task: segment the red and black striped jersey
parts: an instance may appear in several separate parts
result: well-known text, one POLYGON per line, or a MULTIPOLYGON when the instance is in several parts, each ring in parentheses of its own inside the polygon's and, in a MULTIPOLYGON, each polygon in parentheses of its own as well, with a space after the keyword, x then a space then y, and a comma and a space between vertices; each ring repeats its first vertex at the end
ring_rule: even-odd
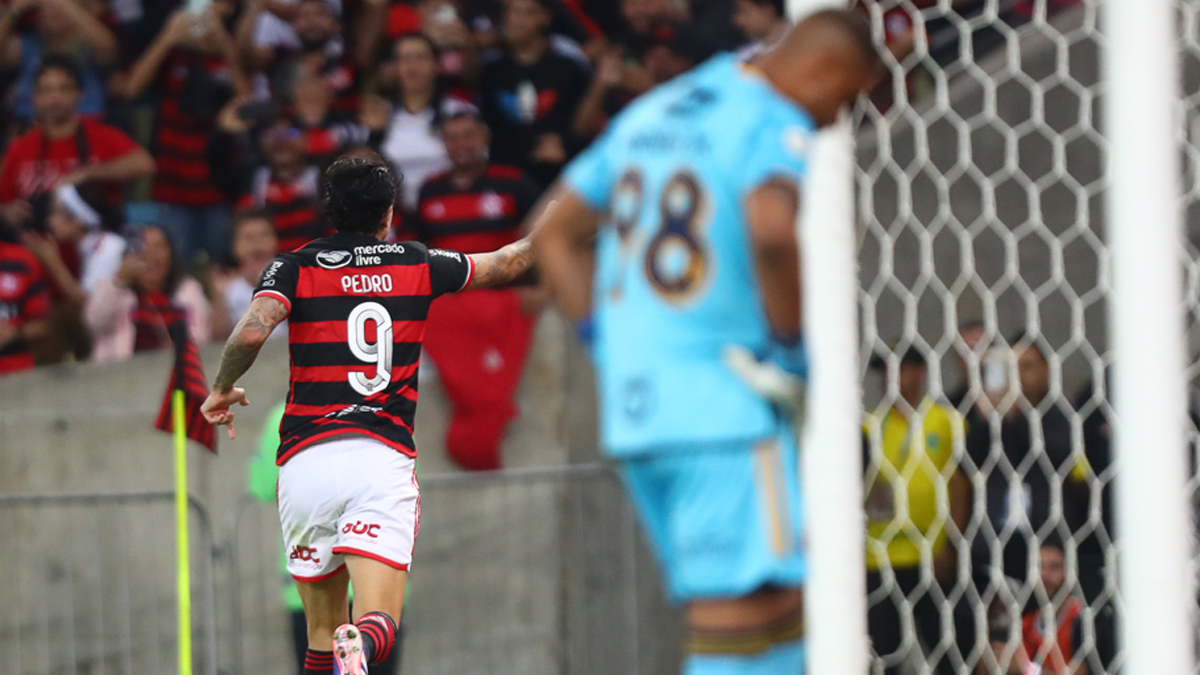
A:
POLYGON ((480 177, 467 186, 458 186, 448 172, 429 177, 420 190, 415 222, 412 226, 413 232, 419 240, 430 246, 453 249, 467 253, 478 253, 496 250, 521 238, 521 223, 538 198, 538 187, 517 168, 492 165, 480 177))
POLYGON ((293 251, 327 233, 321 217, 319 190, 320 170, 314 166, 308 166, 295 180, 281 181, 275 178, 270 168, 261 166, 254 174, 250 192, 239 201, 241 206, 257 206, 265 208, 271 215, 280 251, 293 251))
MULTIPOLYGON (((46 317, 50 310, 50 297, 42 276, 41 269, 33 255, 25 247, 0 241, 0 322, 13 324, 17 326, 46 317)), ((28 344, 22 339, 0 347, 0 374, 33 368, 34 360, 28 344)))
POLYGON ((458 291, 469 285, 474 270, 469 257, 454 251, 428 248, 418 242, 386 243, 364 235, 340 232, 315 241, 297 251, 280 254, 265 271, 254 295, 280 299, 289 309, 290 389, 280 429, 281 442, 276 461, 281 465, 304 447, 341 434, 357 434, 376 439, 407 455, 417 455, 412 435, 417 401, 417 377, 425 323, 431 302, 442 294, 458 291))
POLYGON ((169 204, 193 207, 218 205, 225 201, 225 196, 218 187, 210 168, 208 155, 210 138, 216 128, 216 111, 203 115, 188 105, 189 87, 196 88, 193 71, 206 72, 205 80, 224 90, 232 88, 228 63, 216 57, 204 57, 176 49, 168 55, 162 74, 162 99, 159 107, 154 155, 157 167, 152 186, 153 200, 169 204))

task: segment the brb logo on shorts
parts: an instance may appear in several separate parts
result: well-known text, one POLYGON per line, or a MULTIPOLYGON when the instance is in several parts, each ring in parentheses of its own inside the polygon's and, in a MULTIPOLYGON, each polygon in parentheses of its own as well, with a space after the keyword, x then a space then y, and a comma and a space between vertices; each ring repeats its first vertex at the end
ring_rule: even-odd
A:
POLYGON ((364 535, 374 538, 379 538, 375 531, 382 528, 377 524, 364 523, 361 521, 357 521, 353 524, 347 523, 342 530, 343 534, 348 534, 352 533, 358 535, 364 535))
POLYGON ((290 554, 290 559, 303 561, 305 562, 320 563, 320 559, 318 558, 316 549, 302 546, 294 546, 290 554))

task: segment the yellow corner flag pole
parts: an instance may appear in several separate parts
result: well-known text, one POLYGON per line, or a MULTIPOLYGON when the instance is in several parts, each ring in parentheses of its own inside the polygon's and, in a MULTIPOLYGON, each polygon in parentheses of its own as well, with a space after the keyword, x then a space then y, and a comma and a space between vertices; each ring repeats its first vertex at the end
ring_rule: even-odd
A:
POLYGON ((172 396, 173 418, 173 429, 175 444, 175 493, 177 548, 178 648, 178 675, 192 675, 190 567, 188 513, 187 436, 186 429, 185 396, 182 389, 175 389, 172 396))

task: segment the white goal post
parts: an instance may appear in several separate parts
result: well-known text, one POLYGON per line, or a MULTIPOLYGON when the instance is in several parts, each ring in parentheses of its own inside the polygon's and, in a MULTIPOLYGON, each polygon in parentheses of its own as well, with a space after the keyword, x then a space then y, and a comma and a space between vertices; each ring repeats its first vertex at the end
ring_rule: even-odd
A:
MULTIPOLYGON (((806 417, 800 446, 809 575, 806 590, 807 672, 813 675, 858 675, 867 671, 866 598, 863 572, 865 556, 862 475, 860 448, 862 403, 859 382, 857 302, 858 288, 853 179, 854 167, 853 144, 849 121, 844 119, 834 127, 820 133, 811 153, 809 182, 803 194, 800 228, 802 246, 804 322, 810 367, 806 417)), ((821 9, 847 6, 843 0, 788 0, 789 17, 794 21, 821 9)))

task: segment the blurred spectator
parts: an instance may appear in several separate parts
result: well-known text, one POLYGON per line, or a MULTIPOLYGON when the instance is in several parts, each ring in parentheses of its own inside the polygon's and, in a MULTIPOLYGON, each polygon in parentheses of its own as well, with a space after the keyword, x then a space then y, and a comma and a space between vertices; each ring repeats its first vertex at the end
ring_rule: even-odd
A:
POLYGON ((592 138, 601 132, 610 120, 640 93, 639 78, 647 78, 650 86, 661 84, 684 73, 705 58, 694 39, 695 33, 683 27, 673 29, 671 36, 666 42, 654 46, 647 52, 644 63, 636 68, 637 74, 630 76, 630 71, 618 48, 607 50, 598 62, 595 75, 580 103, 575 118, 574 131, 581 138, 592 138))
MULTIPOLYGON (((597 58, 607 43, 603 30, 593 20, 574 0, 554 0, 547 5, 551 14, 548 32, 552 44, 564 54, 581 58, 585 60, 597 58)), ((470 27, 477 46, 482 50, 494 48, 502 43, 503 16, 506 5, 503 0, 469 0, 463 3, 462 16, 470 27)))
POLYGON ((575 148, 573 129, 577 107, 588 86, 589 74, 577 61, 552 49, 546 34, 550 20, 549 0, 508 0, 504 21, 505 35, 505 52, 483 67, 478 89, 482 113, 492 131, 491 157, 496 162, 520 167, 542 186, 550 185, 575 148))
POLYGON ((1085 655, 1081 654, 1084 637, 1084 603, 1072 593, 1074 589, 1067 585, 1069 577, 1063 546, 1055 537, 1041 544, 1038 557, 1040 584, 1035 591, 1033 604, 1022 616, 1019 636, 1014 632, 1001 607, 993 608, 990 619, 993 628, 990 640, 992 654, 1004 675, 1028 675, 1032 673, 1051 675, 1086 675, 1089 670, 1085 655))
POLYGON ((1109 418, 1106 396, 1109 389, 1107 369, 1103 389, 1090 382, 1076 395, 1075 406, 1082 414, 1087 411, 1082 424, 1084 458, 1076 464, 1072 471, 1066 494, 1073 494, 1078 503, 1085 506, 1077 516, 1075 526, 1076 536, 1080 538, 1078 549, 1080 584, 1085 597, 1091 603, 1104 593, 1106 560, 1105 551, 1111 548, 1115 535, 1113 513, 1112 428, 1109 418), (1094 518, 1090 508, 1091 494, 1094 490, 1100 491, 1099 518, 1094 518))
MULTIPOLYGON (((356 63, 346 54, 340 23, 334 7, 326 0, 300 0, 285 6, 293 9, 288 29, 295 40, 263 40, 261 34, 257 34, 251 46, 243 46, 254 69, 266 74, 256 92, 261 99, 271 95, 280 100, 286 100, 293 80, 301 74, 314 75, 322 79, 332 96, 331 108, 350 115, 358 109, 360 92, 359 71, 356 63)), ((275 16, 267 13, 263 4, 251 3, 242 18, 239 39, 245 44, 245 26, 256 17, 260 19, 259 24, 275 16)))
MULTIPOLYGON (((941 594, 927 586, 923 565, 931 564, 934 582, 948 588, 957 580, 957 548, 948 539, 939 504, 940 495, 947 495, 949 522, 956 532, 965 531, 971 508, 971 483, 956 465, 954 443, 963 436, 962 420, 956 412, 926 396, 927 365, 924 356, 913 347, 902 354, 895 380, 889 383, 888 391, 899 396, 888 410, 868 417, 864 426, 873 448, 880 448, 880 455, 871 457, 869 473, 871 480, 866 498, 868 592, 879 597, 886 580, 879 570, 885 563, 890 568, 897 587, 869 607, 868 626, 873 648, 880 657, 890 657, 903 648, 921 649, 915 641, 905 642, 903 628, 911 620, 929 653, 935 652, 942 639, 941 594), (929 561, 921 560, 926 544, 934 557, 929 561)), ((947 659, 935 664, 935 672, 953 672, 947 659)), ((881 359, 873 361, 874 368, 886 367, 881 359)), ((884 672, 899 673, 901 669, 893 665, 884 672)))
MULTIPOLYGON (((518 412, 514 397, 522 375, 536 317, 542 303, 540 288, 530 287, 476 290, 444 296, 431 307, 426 329, 425 351, 434 362, 452 405, 452 414, 445 443, 449 454, 461 467, 472 470, 501 469, 500 445, 508 424, 518 412)), ((467 255, 494 250, 520 239, 522 221, 537 199, 537 187, 517 169, 488 164, 488 129, 475 114, 463 113, 449 117, 442 126, 446 149, 453 165, 450 171, 430 178, 421 190, 417 234, 430 247, 453 249, 467 255)))
POLYGON ((968 398, 970 391, 970 360, 966 355, 973 352, 977 355, 983 354, 980 346, 986 338, 986 330, 981 320, 969 320, 960 324, 958 331, 962 346, 955 346, 955 362, 958 380, 955 389, 947 394, 950 404, 962 413, 970 415, 976 410, 972 404, 967 410, 963 410, 963 404, 968 398))
POLYGON ((49 235, 26 229, 22 236, 22 242, 37 258, 61 296, 55 299, 48 333, 35 348, 39 363, 59 362, 69 353, 83 361, 90 353, 90 340, 83 322, 82 311, 89 295, 94 292, 101 281, 112 278, 120 268, 126 241, 120 236, 105 230, 106 226, 112 229, 114 216, 97 200, 88 200, 72 185, 61 185, 55 190, 48 221, 49 235), (78 275, 63 260, 60 246, 76 250, 79 263, 78 275))
POLYGON ((236 8, 231 0, 216 0, 203 14, 195 15, 182 10, 175 12, 164 28, 133 68, 120 93, 127 98, 135 98, 157 81, 161 98, 158 113, 155 155, 158 165, 153 188, 153 198, 158 205, 158 224, 167 230, 180 253, 184 264, 191 263, 197 252, 203 250, 211 261, 219 260, 228 243, 228 199, 235 196, 236 187, 220 180, 238 175, 235 168, 227 165, 230 153, 219 152, 212 144, 218 112, 231 96, 249 96, 250 86, 239 64, 236 44, 223 22, 231 19, 236 8))
POLYGON ((80 116, 79 106, 81 96, 78 72, 72 61, 56 56, 47 56, 37 72, 34 100, 37 111, 37 123, 30 131, 14 140, 9 147, 0 171, 0 208, 6 221, 15 226, 28 226, 44 231, 50 203, 50 193, 59 183, 76 185, 83 189, 94 184, 102 191, 107 205, 114 206, 121 203, 121 183, 153 175, 154 161, 147 152, 116 128, 80 116))
POLYGON ((114 277, 100 280, 95 290, 88 298, 84 315, 93 339, 92 359, 98 361, 126 360, 136 352, 166 348, 172 343, 165 328, 182 314, 187 323, 191 339, 200 347, 210 339, 209 306, 201 288, 194 278, 185 275, 182 266, 173 253, 166 233, 157 226, 146 226, 139 230, 114 277))
POLYGON ((420 187, 428 176, 446 170, 450 165, 438 130, 442 119, 451 111, 462 106, 444 95, 438 80, 438 49, 428 37, 418 33, 404 36, 397 40, 394 46, 400 89, 391 113, 380 151, 402 175, 402 205, 404 214, 411 214, 416 207, 420 187))
POLYGON ((333 97, 327 82, 316 74, 301 72, 296 74, 291 83, 290 98, 294 120, 303 133, 306 153, 310 162, 322 167, 330 163, 340 154, 354 147, 365 145, 378 146, 387 123, 386 110, 372 118, 380 101, 376 99, 360 99, 359 121, 345 111, 332 109, 333 97), (380 119, 372 124, 371 119, 380 119))
MULTIPOLYGON (((260 280, 263 272, 280 250, 270 212, 262 208, 246 208, 235 212, 231 225, 232 231, 231 256, 233 264, 233 269, 215 267, 210 271, 214 294, 212 325, 213 339, 220 340, 227 338, 251 304, 254 289, 260 280)), ((286 320, 270 335, 272 340, 286 338, 286 320)))
POLYGON ((65 57, 78 64, 77 83, 80 89, 79 111, 86 116, 99 117, 104 114, 104 86, 102 70, 116 62, 118 55, 117 41, 112 32, 89 9, 73 0, 12 0, 5 10, 0 11, 0 64, 7 68, 19 70, 12 110, 14 117, 24 123, 31 122, 37 113, 34 96, 37 74, 44 58, 51 56, 65 57), (17 33, 25 16, 32 16, 34 29, 17 33))
POLYGON ((1057 539, 1051 538, 1041 545, 1039 553, 1040 592, 1034 594, 1038 600, 1032 610, 1022 617, 1022 644, 1031 661, 1042 666, 1042 673, 1049 675, 1087 675, 1088 668, 1080 653, 1083 639, 1083 602, 1073 594, 1074 589, 1066 584, 1069 579, 1063 546, 1057 539))
POLYGON ((740 50, 739 54, 744 58, 749 59, 779 43, 789 27, 784 0, 736 0, 733 21, 751 42, 740 50))
POLYGON ((240 205, 265 208, 270 215, 277 235, 279 251, 292 251, 325 234, 325 228, 321 220, 320 199, 321 170, 308 159, 305 136, 291 118, 281 114, 263 130, 260 136, 261 151, 265 164, 254 171, 248 193, 240 199, 240 205))
MULTIPOLYGON (((1047 399, 1050 388, 1050 366, 1042 349, 1029 335, 1010 342, 1013 350, 993 349, 984 356, 984 386, 987 396, 978 402, 985 414, 982 422, 970 424, 967 435, 967 451, 975 466, 987 472, 985 500, 987 521, 975 543, 975 570, 983 575, 976 582, 986 584, 989 577, 990 555, 989 542, 1008 540, 1003 548, 1002 571, 1003 575, 1027 582, 1029 543, 1051 518, 1053 496, 1063 488, 1064 478, 1072 468, 1071 424, 1059 405, 1047 399), (992 422, 999 422, 999 438, 993 437, 992 422), (1018 382, 1010 384, 1008 374, 1016 370, 1018 382)), ((1060 520, 1050 525, 1068 537, 1067 524, 1060 520)), ((1074 504, 1064 503, 1065 512, 1077 508, 1074 504)))
POLYGON ((39 266, 33 255, 22 246, 0 240, 0 375, 34 368, 35 362, 30 347, 32 342, 39 340, 44 336, 47 327, 46 319, 50 311, 50 298, 39 266))

